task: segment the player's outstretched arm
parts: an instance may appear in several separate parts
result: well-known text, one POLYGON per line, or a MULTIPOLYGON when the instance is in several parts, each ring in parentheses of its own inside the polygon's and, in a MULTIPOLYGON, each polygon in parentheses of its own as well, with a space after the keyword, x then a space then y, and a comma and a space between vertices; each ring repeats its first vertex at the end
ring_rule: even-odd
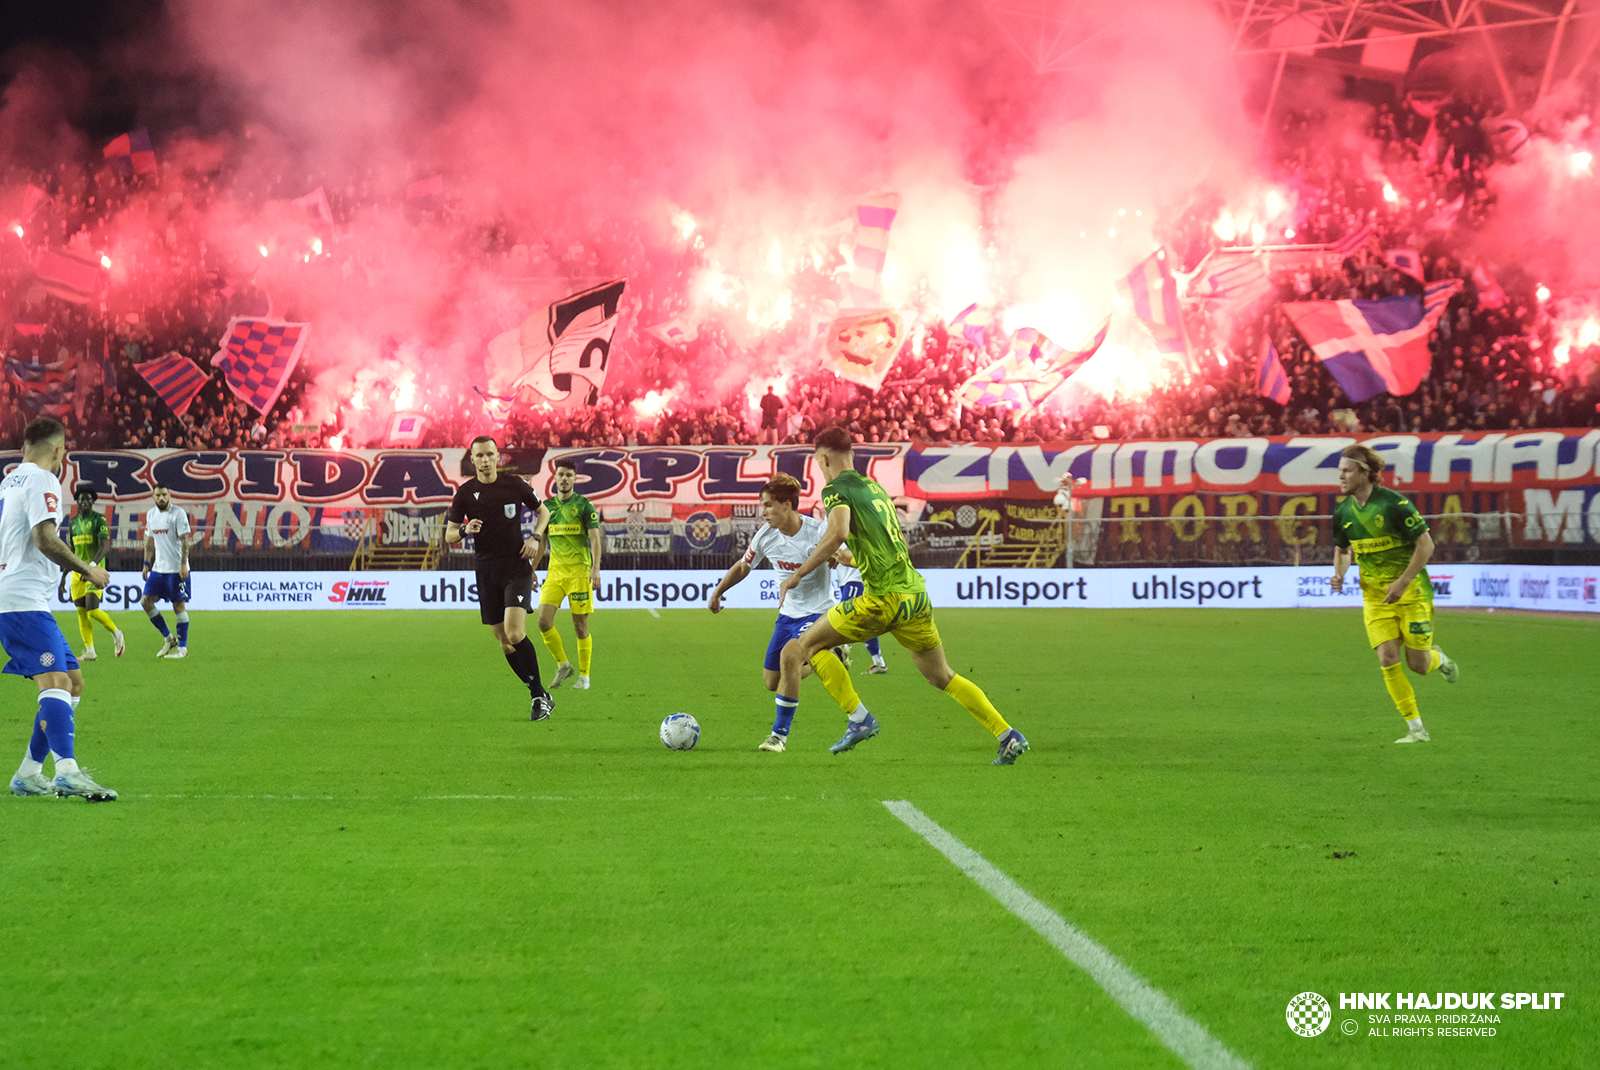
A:
POLYGON ((94 586, 104 588, 109 582, 109 575, 105 569, 85 562, 75 554, 69 546, 60 539, 53 521, 46 520, 39 523, 32 529, 32 539, 35 546, 45 557, 66 569, 80 573, 94 586))
POLYGON ((708 608, 713 614, 721 611, 721 599, 724 593, 742 581, 750 573, 750 567, 741 560, 736 562, 728 570, 710 597, 708 603, 708 608))

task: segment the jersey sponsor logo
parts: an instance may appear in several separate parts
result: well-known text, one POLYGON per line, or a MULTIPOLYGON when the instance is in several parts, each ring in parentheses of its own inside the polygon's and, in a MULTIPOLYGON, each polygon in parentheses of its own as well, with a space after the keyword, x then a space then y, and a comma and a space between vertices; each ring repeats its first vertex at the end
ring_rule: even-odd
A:
POLYGON ((1351 547, 1358 554, 1374 553, 1404 545, 1398 537, 1386 535, 1379 537, 1364 539, 1351 539, 1351 547))
POLYGON ((366 607, 387 605, 387 595, 388 581, 339 581, 332 585, 328 599, 330 603, 366 607))

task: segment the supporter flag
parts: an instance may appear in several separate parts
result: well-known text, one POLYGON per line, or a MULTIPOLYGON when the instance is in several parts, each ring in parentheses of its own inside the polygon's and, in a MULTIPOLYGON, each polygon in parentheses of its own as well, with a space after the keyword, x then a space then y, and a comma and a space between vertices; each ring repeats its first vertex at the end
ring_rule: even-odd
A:
POLYGON ((1150 332, 1160 353, 1179 355, 1193 371, 1193 365, 1178 299, 1176 282, 1171 273, 1168 260, 1163 250, 1157 250, 1116 283, 1117 291, 1132 304, 1135 315, 1150 332))
POLYGON ((882 273, 885 262, 890 230, 898 210, 901 197, 896 192, 871 195, 856 207, 855 244, 852 267, 848 289, 851 301, 861 307, 871 307, 882 303, 882 273))
POLYGON ((673 317, 667 321, 644 329, 646 333, 664 344, 674 346, 683 346, 696 340, 698 336, 697 327, 678 317, 673 317))
POLYGON ((617 280, 575 293, 529 316, 518 328, 501 334, 490 342, 491 389, 499 389, 497 383, 509 383, 505 390, 515 397, 525 390, 558 405, 594 404, 604 386, 613 338, 620 319, 620 304, 627 280, 617 280))
POLYGON ((994 328, 994 316, 992 310, 980 310, 978 304, 973 303, 959 313, 952 322, 950 326, 957 327, 968 342, 979 348, 984 348, 988 332, 994 328))
POLYGON ((323 187, 319 186, 309 193, 290 202, 305 211, 308 218, 315 226, 331 228, 333 224, 331 209, 323 187))
POLYGON ((1109 331, 1110 319, 1108 315, 1096 331, 1075 351, 1067 351, 1033 328, 1021 328, 1013 335, 1011 350, 1004 358, 975 374, 957 391, 957 401, 966 406, 1003 406, 1018 410, 1031 410, 1062 385, 1098 351, 1109 331))
POLYGON ((14 321, 13 325, 15 332, 19 335, 27 337, 34 337, 43 336, 47 327, 43 324, 19 321, 14 321))
POLYGON ((1258 394, 1282 405, 1289 404, 1291 393, 1288 378, 1271 338, 1263 337, 1257 384, 1258 394))
POLYGON ((23 186, 13 188, 0 195, 0 219, 13 226, 28 222, 41 204, 50 200, 49 195, 42 189, 30 183, 23 186))
POLYGON ((514 397, 507 397, 492 395, 487 393, 479 387, 473 386, 474 391, 483 399, 483 410, 485 417, 489 419, 497 429, 503 427, 509 417, 515 401, 514 397))
POLYGON ((1428 285, 1424 301, 1410 295, 1374 300, 1292 302, 1283 308, 1308 344, 1352 401, 1361 402, 1385 391, 1398 396, 1411 393, 1429 373, 1432 358, 1427 339, 1451 297, 1462 287, 1458 279, 1428 285))
POLYGON ((39 253, 34 266, 39 283, 46 293, 77 304, 88 304, 98 299, 104 286, 105 276, 99 262, 74 252, 44 250, 39 253))
POLYGON ((427 423, 427 416, 416 412, 404 411, 395 413, 391 420, 387 441, 396 445, 414 445, 420 442, 427 423))
POLYGON ((1506 294, 1486 264, 1479 260, 1472 272, 1471 277, 1477 292, 1478 304, 1480 308, 1495 309, 1503 307, 1507 302, 1506 294))
POLYGON ((1427 230, 1447 231, 1453 228, 1464 205, 1464 193, 1452 201, 1445 204, 1424 224, 1427 230))
POLYGON ((1399 271, 1410 276, 1420 282, 1425 282, 1419 255, 1417 250, 1408 248, 1398 248, 1385 251, 1385 261, 1399 271))
POLYGON ((293 323, 261 317, 235 317, 230 320, 219 350, 212 358, 212 364, 222 369, 229 387, 233 393, 263 415, 267 414, 282 392, 301 355, 309 334, 310 323, 293 323))
POLYGON ((138 130, 119 135, 104 147, 103 156, 114 168, 137 174, 151 174, 157 170, 156 158, 147 130, 138 130))
POLYGON ((434 175, 408 184, 405 195, 407 207, 422 211, 436 212, 443 209, 444 181, 442 175, 434 175))
POLYGON ((880 388, 891 366, 909 338, 917 317, 914 310, 859 310, 845 313, 832 321, 821 335, 821 363, 823 368, 848 381, 876 390, 880 388))
POLYGON ((1430 329, 1436 326, 1450 300, 1464 289, 1463 281, 1451 279, 1425 285, 1424 314, 1430 329))
POLYGON ((1328 251, 1347 257, 1365 247, 1377 234, 1377 226, 1371 222, 1367 222, 1336 241, 1329 243, 1326 247, 1328 251))
POLYGON ((1263 257, 1250 252, 1218 250, 1207 256, 1189 278, 1188 297, 1213 303, 1218 309, 1237 312, 1246 310, 1252 305, 1275 292, 1263 257))
POLYGON ((33 415, 63 416, 71 409, 74 386, 74 373, 68 361, 42 363, 11 356, 6 358, 6 372, 19 389, 23 406, 33 415))
POLYGON ((182 417, 209 377, 194 361, 174 351, 154 360, 133 365, 175 414, 182 417))

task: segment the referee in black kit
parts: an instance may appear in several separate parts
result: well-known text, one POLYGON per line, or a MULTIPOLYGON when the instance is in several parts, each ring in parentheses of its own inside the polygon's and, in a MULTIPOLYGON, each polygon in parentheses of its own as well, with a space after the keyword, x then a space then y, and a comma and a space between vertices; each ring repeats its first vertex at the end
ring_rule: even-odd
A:
POLYGON ((544 550, 537 535, 522 539, 521 516, 523 507, 535 513, 539 522, 547 522, 547 510, 530 486, 515 474, 499 474, 500 449, 493 437, 481 436, 471 442, 469 456, 477 475, 458 488, 447 513, 446 544, 457 544, 467 535, 475 535, 476 577, 481 620, 491 627, 513 672, 530 688, 532 721, 549 719, 554 702, 542 683, 534 644, 526 635, 527 613, 532 602, 533 566, 544 550))

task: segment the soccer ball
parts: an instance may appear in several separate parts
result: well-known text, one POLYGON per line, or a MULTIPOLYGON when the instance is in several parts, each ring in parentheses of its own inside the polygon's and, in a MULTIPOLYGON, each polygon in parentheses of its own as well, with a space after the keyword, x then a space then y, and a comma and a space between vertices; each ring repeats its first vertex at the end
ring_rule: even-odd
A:
POLYGON ((669 750, 688 750, 694 748, 700 735, 700 725, 694 717, 686 713, 679 712, 671 714, 664 719, 660 727, 660 737, 662 742, 669 750))

